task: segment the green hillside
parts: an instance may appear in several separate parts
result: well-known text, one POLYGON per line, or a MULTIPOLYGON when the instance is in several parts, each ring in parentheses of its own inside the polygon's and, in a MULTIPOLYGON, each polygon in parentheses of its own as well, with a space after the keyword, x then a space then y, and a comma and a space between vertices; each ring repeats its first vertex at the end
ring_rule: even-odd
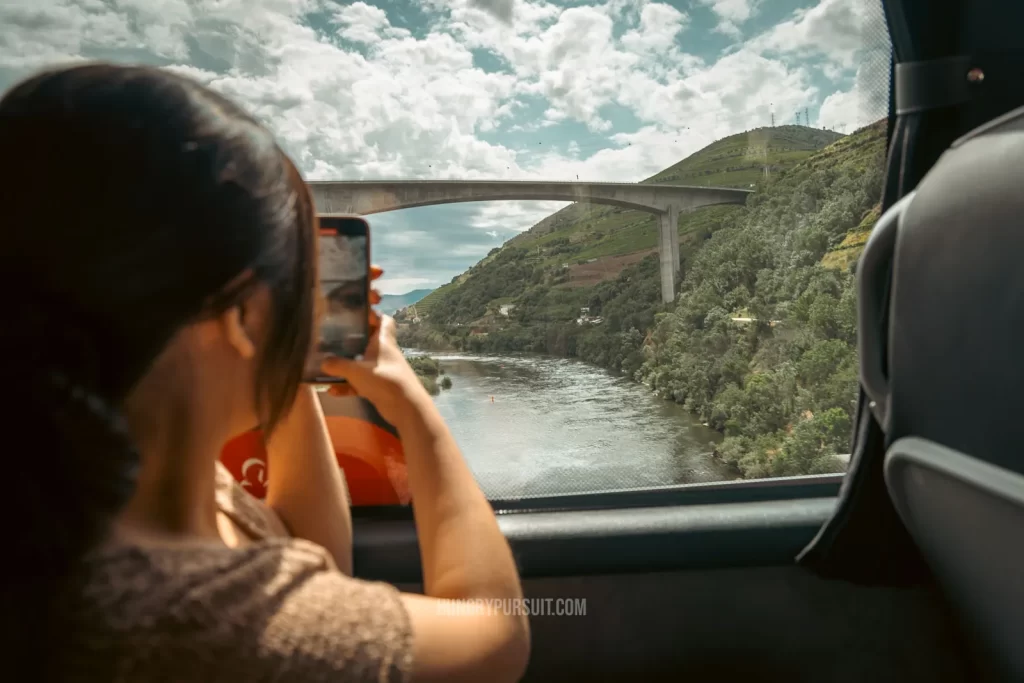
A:
POLYGON ((756 129, 724 138, 644 181, 652 183, 686 185, 707 185, 725 187, 748 187, 763 181, 766 159, 771 173, 782 171, 805 159, 810 153, 827 146, 843 136, 832 131, 790 125, 756 129))
MULTIPOLYGON (((467 324, 479 319, 517 293, 515 283, 508 292, 502 287, 478 286, 460 287, 482 273, 489 280, 509 254, 524 250, 531 265, 550 271, 558 271, 545 281, 569 289, 591 287, 602 281, 614 279, 626 268, 656 249, 658 236, 655 216, 648 213, 615 207, 577 203, 560 210, 511 240, 449 283, 435 290, 416 305, 419 316, 437 317, 437 306, 441 302, 441 322, 467 324)), ((774 128, 761 128, 730 136, 711 144, 643 182, 743 187, 765 182, 765 154, 768 160, 768 182, 830 143, 844 139, 839 133, 800 126, 782 126, 774 128)), ((709 206, 679 217, 680 248, 684 259, 717 229, 745 210, 739 206, 709 206)), ((578 296, 567 295, 566 300, 574 306, 586 295, 581 292, 578 296)))
POLYGON ((432 291, 416 303, 417 312, 422 316, 429 316, 436 302, 442 299, 448 293, 458 286, 465 277, 461 274, 451 282, 432 291))
POLYGON ((445 285, 434 290, 429 294, 417 303, 417 311, 421 316, 428 315, 432 309, 435 302, 446 293, 444 292, 452 286, 450 285, 445 285))
MULTIPOLYGON (((812 153, 843 137, 835 132, 794 125, 757 129, 733 135, 715 142, 641 183, 750 188, 766 181, 765 166, 768 170, 768 179, 805 159, 812 153)), ((608 206, 578 203, 564 208, 511 240, 508 244, 523 248, 536 247, 547 266, 565 258, 585 261, 594 258, 607 258, 653 249, 657 246, 657 226, 655 217, 648 213, 608 206)), ((702 233, 707 224, 736 211, 738 206, 706 207, 680 218, 680 234, 702 233)), ((621 269, 612 269, 607 273, 613 277, 621 269)))
MULTIPOLYGON (((641 255, 657 247, 657 224, 654 216, 644 212, 593 204, 572 204, 550 216, 508 242, 503 248, 533 249, 533 256, 544 268, 569 264, 572 277, 566 280, 568 285, 585 286, 617 276, 623 268, 635 260, 621 257, 632 254, 641 255), (592 259, 598 259, 597 264, 587 264, 592 259)), ((782 126, 774 128, 762 128, 730 136, 715 142, 643 182, 749 188, 765 181, 765 155, 770 176, 782 173, 814 152, 843 137, 839 133, 800 126, 782 126)), ((730 216, 743 210, 735 205, 704 208, 680 217, 679 228, 682 250, 692 249, 730 216)), ((494 261, 499 250, 494 250, 486 258, 449 283, 437 289, 416 304, 420 316, 432 316, 436 304, 494 261)))
MULTIPOLYGON (((643 233, 623 212, 604 212, 576 206, 575 223, 557 222, 558 213, 530 233, 499 248, 435 296, 429 319, 401 330, 403 343, 428 348, 452 347, 465 350, 499 353, 525 351, 577 358, 643 382, 668 400, 679 402, 703 421, 726 435, 716 454, 745 477, 777 476, 838 471, 843 465, 834 456, 848 448, 857 388, 855 306, 853 267, 879 214, 886 127, 883 120, 803 156, 802 160, 776 172, 751 195, 745 207, 707 207, 680 220, 682 271, 675 303, 661 304, 658 257, 653 250, 622 252, 611 247, 620 232, 643 233), (596 225, 619 227, 595 240, 596 225), (593 261, 580 255, 606 253, 593 261)), ((725 146, 729 138, 708 148, 675 169, 697 168, 725 146)))

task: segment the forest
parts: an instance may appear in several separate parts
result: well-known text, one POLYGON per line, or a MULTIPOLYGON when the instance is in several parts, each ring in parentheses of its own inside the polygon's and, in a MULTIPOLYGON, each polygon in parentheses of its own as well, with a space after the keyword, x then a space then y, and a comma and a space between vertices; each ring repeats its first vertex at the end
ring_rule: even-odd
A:
POLYGON ((438 297, 424 323, 401 326, 401 343, 422 348, 451 348, 480 352, 537 352, 579 359, 625 375, 684 407, 726 436, 715 453, 747 478, 838 472, 844 466, 834 455, 848 452, 857 395, 856 322, 854 275, 857 257, 879 213, 886 122, 881 121, 813 152, 758 187, 744 207, 707 207, 681 221, 682 271, 673 304, 661 304, 657 256, 654 252, 593 286, 572 286, 560 253, 554 264, 547 249, 564 249, 572 240, 548 239, 541 248, 519 239, 492 253, 461 282, 438 297))

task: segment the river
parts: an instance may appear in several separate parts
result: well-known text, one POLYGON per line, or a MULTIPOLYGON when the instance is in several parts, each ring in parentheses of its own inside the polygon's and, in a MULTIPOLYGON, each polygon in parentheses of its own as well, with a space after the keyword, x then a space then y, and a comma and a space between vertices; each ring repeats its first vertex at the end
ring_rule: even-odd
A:
POLYGON ((643 386, 581 362, 537 356, 487 356, 431 353, 454 384, 434 399, 448 423, 479 482, 490 498, 513 498, 626 489, 736 479, 738 474, 710 456, 713 444, 721 439, 718 433, 699 424, 692 415, 674 403, 659 399, 643 386))

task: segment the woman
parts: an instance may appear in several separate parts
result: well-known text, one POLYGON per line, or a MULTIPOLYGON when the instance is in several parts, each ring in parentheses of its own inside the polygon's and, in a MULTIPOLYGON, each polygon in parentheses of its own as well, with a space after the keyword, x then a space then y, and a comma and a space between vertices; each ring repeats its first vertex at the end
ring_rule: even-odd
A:
POLYGON ((7 293, 0 371, 11 400, 4 414, 9 446, 3 497, 13 538, 3 584, 5 667, 31 679, 253 681, 518 680, 530 649, 528 627, 522 617, 491 613, 445 616, 441 598, 519 598, 519 580, 509 548, 445 425, 395 343, 391 321, 385 321, 361 361, 331 360, 323 371, 346 378, 402 435, 421 548, 426 596, 401 594, 391 586, 351 579, 351 523, 343 486, 315 393, 299 383, 316 328, 315 216, 307 186, 268 132, 223 97, 166 71, 93 64, 43 73, 16 86, 0 100, 0 156, 6 163, 0 275, 7 293), (268 434, 269 488, 265 507, 226 481, 215 460, 227 439, 259 423, 268 434))

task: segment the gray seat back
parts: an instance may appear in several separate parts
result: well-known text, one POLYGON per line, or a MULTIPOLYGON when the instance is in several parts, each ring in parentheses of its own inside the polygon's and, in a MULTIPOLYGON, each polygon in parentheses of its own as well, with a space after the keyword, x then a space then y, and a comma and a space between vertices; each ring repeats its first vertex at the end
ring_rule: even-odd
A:
POLYGON ((1022 107, 971 132, 949 148, 917 187, 882 216, 858 264, 859 346, 862 385, 887 440, 886 482, 900 516, 998 677, 1024 681, 1024 462, 1024 111, 1022 107))
POLYGON ((898 512, 912 534, 953 604, 999 678, 1010 681, 1024 681, 1024 497, 1024 476, 990 464, 924 439, 908 437, 896 441, 887 451, 885 465, 886 482, 898 512))
POLYGON ((879 221, 858 264, 859 345, 862 383, 887 438, 887 445, 904 436, 920 436, 1013 471, 1024 472, 1024 406, 1021 401, 1024 396, 1024 111, 1022 107, 971 132, 948 149, 915 190, 887 211, 879 221))

